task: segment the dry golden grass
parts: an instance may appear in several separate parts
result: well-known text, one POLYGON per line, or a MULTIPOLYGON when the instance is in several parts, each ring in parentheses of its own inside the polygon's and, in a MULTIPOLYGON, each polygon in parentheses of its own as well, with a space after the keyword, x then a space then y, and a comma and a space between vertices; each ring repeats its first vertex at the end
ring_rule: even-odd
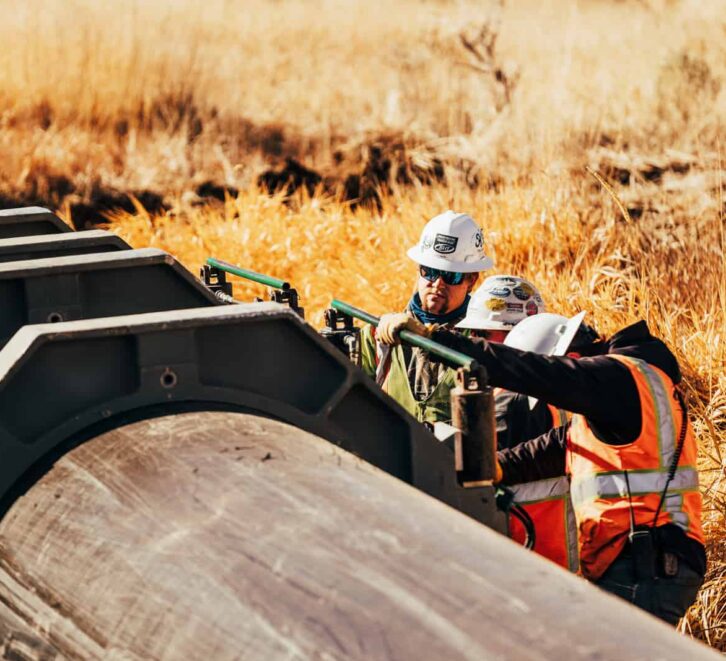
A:
MULTIPOLYGON (((415 281, 415 267, 405 255, 405 249, 414 244, 427 217, 448 207, 468 211, 483 224, 498 272, 521 274, 537 283, 550 310, 571 314, 583 308, 600 331, 607 334, 641 318, 672 347, 683 367, 695 430, 699 438, 710 560, 709 578, 684 628, 721 650, 726 649, 726 555, 723 548, 726 535, 726 353, 726 240, 723 217, 715 207, 688 218, 688 209, 675 209, 671 217, 648 216, 627 223, 607 195, 584 178, 541 181, 530 187, 505 189, 498 193, 449 188, 410 190, 386 199, 380 216, 320 198, 302 199, 292 206, 252 191, 228 201, 223 209, 202 209, 179 215, 115 214, 110 227, 136 246, 157 246, 174 253, 194 271, 211 255, 291 281, 300 291, 312 325, 322 326, 322 311, 334 296, 376 313, 403 308, 415 281)), ((243 301, 265 293, 262 286, 236 281, 235 296, 243 301)))
POLYGON ((462 166, 517 179, 541 169, 552 171, 586 162, 586 149, 601 144, 659 153, 666 147, 689 151, 699 157, 713 153, 726 116, 726 0, 553 0, 516 0, 500 10, 497 3, 474 0, 370 0, 353 2, 290 0, 207 1, 177 0, 95 2, 91 0, 0 0, 2 12, 0 66, 0 193, 10 200, 41 200, 60 206, 64 197, 92 199, 99 189, 151 190, 162 195, 181 194, 210 179, 227 186, 246 187, 271 159, 292 154, 315 168, 334 167, 335 152, 355 152, 360 142, 383 132, 398 134, 409 146, 435 151, 456 169, 462 166), (499 34, 492 61, 483 65, 460 45, 461 32, 472 38, 485 23, 499 34), (502 100, 502 86, 485 69, 489 66, 519 77, 509 106, 502 100))
MULTIPOLYGON (((447 207, 468 210, 485 225, 499 270, 520 273, 538 282, 552 310, 568 313, 584 307, 604 333, 642 317, 673 347, 684 367, 701 452, 711 564, 709 579, 684 627, 719 649, 726 650, 726 490, 723 454, 726 450, 724 210, 721 139, 726 118, 726 0, 512 0, 508 2, 472 0, 275 0, 207 0, 203 3, 186 0, 0 0, 0 204, 42 202, 69 212, 78 201, 98 205, 104 191, 148 191, 164 198, 169 214, 113 214, 113 227, 139 246, 164 246, 194 269, 210 254, 291 280, 298 287, 315 326, 333 295, 375 312, 402 306, 410 293, 414 271, 404 255, 426 218, 447 207), (340 161, 362 168, 366 159, 365 145, 383 134, 403 145, 414 158, 441 158, 449 183, 384 192, 380 213, 350 208, 322 194, 290 204, 261 195, 252 185, 260 171, 288 155, 341 180, 340 161), (242 190, 238 198, 217 206, 198 206, 197 186, 206 181, 242 190), (634 219, 626 222, 612 200, 583 168, 590 162, 611 180, 629 184, 615 189, 634 219), (461 33, 475 42, 483 25, 498 36, 492 55, 478 60, 462 46, 461 33)), ((242 299, 262 293, 244 284, 237 292, 242 299)))

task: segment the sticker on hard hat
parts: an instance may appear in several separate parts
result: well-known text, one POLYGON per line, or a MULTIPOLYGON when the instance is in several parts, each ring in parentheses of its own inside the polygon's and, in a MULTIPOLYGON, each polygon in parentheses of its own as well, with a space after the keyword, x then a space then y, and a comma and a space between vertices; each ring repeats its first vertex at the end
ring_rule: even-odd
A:
POLYGON ((489 295, 497 297, 504 298, 508 297, 511 293, 509 288, 503 287, 492 288, 490 291, 489 289, 489 295))
POLYGON ((528 285, 524 283, 513 289, 514 295, 519 299, 524 301, 532 297, 534 290, 528 285))
POLYGON ((500 311, 505 310, 507 306, 506 302, 500 299, 488 299, 485 303, 486 308, 492 311, 500 311))
POLYGON ((534 315, 538 313, 538 306, 536 302, 534 301, 530 301, 525 305, 525 310, 528 316, 530 316, 534 315))
POLYGON ((481 230, 480 230, 478 231, 477 231, 474 237, 474 244, 477 249, 481 249, 483 246, 483 236, 481 230))
POLYGON ((433 240, 431 236, 429 235, 424 235, 421 244, 422 250, 430 249, 431 248, 433 244, 433 240))
POLYGON ((433 246, 433 250, 441 254, 449 254, 455 252, 458 241, 457 237, 439 233, 436 235, 433 246))
POLYGON ((521 303, 507 303, 505 308, 509 311, 519 312, 523 312, 525 306, 521 303))

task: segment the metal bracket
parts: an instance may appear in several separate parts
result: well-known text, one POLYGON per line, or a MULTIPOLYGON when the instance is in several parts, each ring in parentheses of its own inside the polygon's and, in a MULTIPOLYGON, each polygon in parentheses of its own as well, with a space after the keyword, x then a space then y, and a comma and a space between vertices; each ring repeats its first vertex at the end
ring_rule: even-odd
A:
POLYGON ((320 334, 331 343, 345 355, 356 365, 360 365, 361 360, 360 349, 360 329, 355 326, 351 316, 334 308, 329 308, 324 311, 325 327, 320 330, 320 334))
POLYGON ((488 376, 483 366, 478 366, 474 369, 460 368, 456 375, 456 386, 451 392, 452 423, 456 430, 454 439, 455 465, 459 482, 465 488, 492 486, 496 472, 496 429, 493 390, 488 386, 488 376))
MULTIPOLYGON (((270 287, 270 301, 287 306, 301 318, 304 319, 304 310, 299 304, 299 297, 297 291, 286 281, 237 266, 233 264, 214 258, 208 258, 206 264, 202 269, 202 278, 206 285, 219 289, 214 293, 221 300, 228 303, 237 303, 241 302, 231 298, 231 284, 228 292, 220 289, 228 284, 225 277, 227 273, 270 287)), ((255 302, 263 302, 262 298, 254 298, 255 302)))
POLYGON ((232 283, 227 281, 226 274, 223 270, 204 264, 200 270, 200 278, 203 284, 220 300, 225 303, 232 304, 237 302, 233 297, 233 287, 232 283))
POLYGON ((286 305, 303 319, 304 319, 304 308, 299 305, 299 298, 297 290, 293 287, 288 289, 270 289, 270 301, 281 304, 286 305))

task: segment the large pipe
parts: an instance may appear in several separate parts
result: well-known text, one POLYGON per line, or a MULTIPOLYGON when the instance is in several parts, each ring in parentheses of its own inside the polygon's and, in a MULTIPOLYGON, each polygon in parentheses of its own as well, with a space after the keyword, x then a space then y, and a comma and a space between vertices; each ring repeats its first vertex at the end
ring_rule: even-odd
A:
POLYGON ((202 659, 588 659, 719 659, 717 654, 676 634, 667 626, 602 592, 452 509, 311 434, 279 422, 245 413, 185 413, 139 422, 103 434, 68 453, 10 509, 0 524, 0 623, 6 652, 22 644, 27 658, 202 659))

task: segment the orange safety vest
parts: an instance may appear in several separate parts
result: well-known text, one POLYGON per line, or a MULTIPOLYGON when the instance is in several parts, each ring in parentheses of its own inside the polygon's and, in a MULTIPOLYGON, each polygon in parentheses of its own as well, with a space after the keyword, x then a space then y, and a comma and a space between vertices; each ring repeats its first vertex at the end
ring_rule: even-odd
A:
POLYGON ((683 412, 675 396, 675 386, 668 376, 659 369, 639 359, 617 355, 611 355, 629 369, 637 386, 641 406, 642 426, 640 436, 630 444, 615 446, 602 442, 595 436, 583 415, 574 415, 568 436, 566 465, 571 478, 571 494, 578 526, 581 573, 590 580, 599 578, 621 552, 627 542, 630 525, 631 506, 624 472, 627 471, 635 525, 660 526, 673 523, 681 527, 688 536, 703 544, 701 521, 702 504, 696 465, 697 445, 687 419, 685 440, 673 479, 668 484, 668 473, 682 429, 683 412), (662 508, 654 521, 659 502, 666 485, 667 489, 662 508))
MULTIPOLYGON (((578 570, 579 564, 576 522, 570 496, 570 484, 567 476, 558 477, 515 485, 509 488, 514 494, 514 502, 520 505, 529 515, 535 527, 535 544, 533 550, 544 557, 573 572, 578 570)), ((526 536, 524 528, 517 518, 510 515, 509 534, 512 539, 523 544, 526 536)), ((552 428, 566 424, 571 416, 565 411, 548 404, 553 423, 552 428)))

